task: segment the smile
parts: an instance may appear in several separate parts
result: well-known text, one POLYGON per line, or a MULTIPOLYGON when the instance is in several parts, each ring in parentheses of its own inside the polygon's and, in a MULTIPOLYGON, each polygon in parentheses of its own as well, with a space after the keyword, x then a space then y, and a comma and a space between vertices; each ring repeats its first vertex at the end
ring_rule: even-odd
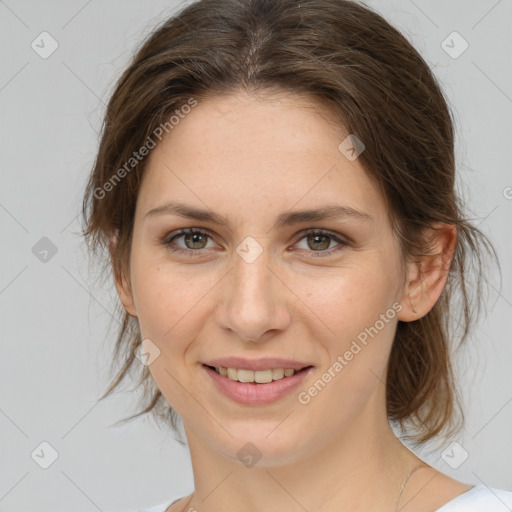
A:
POLYGON ((282 368, 262 370, 256 371, 244 369, 240 369, 221 367, 211 367, 218 373, 223 376, 227 376, 228 379, 235 380, 246 383, 254 382, 259 383, 267 383, 287 377, 292 376, 299 371, 291 368, 284 369, 282 368))
POLYGON ((309 366, 299 369, 280 368, 255 371, 251 370, 201 365, 205 370, 214 383, 218 391, 228 398, 236 402, 247 405, 262 405, 271 403, 283 398, 297 388, 304 378, 313 370, 313 366, 309 366))

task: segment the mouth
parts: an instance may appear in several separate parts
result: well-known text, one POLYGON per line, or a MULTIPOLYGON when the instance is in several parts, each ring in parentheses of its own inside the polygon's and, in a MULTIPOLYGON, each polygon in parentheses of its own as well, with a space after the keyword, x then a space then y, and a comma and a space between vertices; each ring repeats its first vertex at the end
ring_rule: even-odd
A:
POLYGON ((302 367, 297 369, 293 368, 271 368, 263 370, 254 370, 233 368, 218 366, 219 367, 204 364, 204 366, 214 371, 221 376, 234 381, 249 384, 266 384, 283 379, 286 379, 312 368, 312 365, 302 367))
POLYGON ((265 406, 278 401, 287 397, 293 396, 293 392, 301 385, 310 373, 314 371, 314 366, 310 365, 294 368, 269 368, 265 370, 252 370, 213 366, 202 363, 202 367, 218 392, 230 400, 246 406, 265 406))

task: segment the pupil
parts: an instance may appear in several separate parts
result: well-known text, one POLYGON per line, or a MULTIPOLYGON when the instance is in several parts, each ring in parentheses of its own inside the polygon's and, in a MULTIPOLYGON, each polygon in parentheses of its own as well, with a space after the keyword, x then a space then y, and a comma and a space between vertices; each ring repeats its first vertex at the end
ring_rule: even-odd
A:
MULTIPOLYGON (((192 244, 200 243, 200 239, 203 238, 204 238, 202 234, 198 233, 189 233, 186 238, 187 242, 190 241, 190 237, 192 237, 192 244)), ((195 247, 194 245, 194 248, 202 248, 201 246, 199 247, 195 247)))
MULTIPOLYGON (((329 245, 329 237, 325 235, 312 235, 308 238, 313 240, 313 244, 318 243, 320 243, 321 247, 317 247, 317 249, 327 249, 329 245), (318 241, 320 240, 323 239, 324 241, 323 243, 318 241)), ((309 244, 309 239, 308 242, 309 244)))

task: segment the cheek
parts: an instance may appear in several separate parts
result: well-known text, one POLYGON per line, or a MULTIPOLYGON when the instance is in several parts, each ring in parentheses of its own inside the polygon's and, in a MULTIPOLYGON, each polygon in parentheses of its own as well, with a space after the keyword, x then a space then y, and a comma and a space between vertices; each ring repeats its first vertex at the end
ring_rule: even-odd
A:
POLYGON ((371 301, 366 297, 338 302, 344 309, 339 314, 337 322, 333 319, 329 322, 337 334, 322 338, 326 354, 326 358, 313 381, 298 391, 298 400, 300 409, 307 419, 309 428, 321 430, 326 439, 340 434, 340 429, 350 428, 357 417, 363 413, 368 403, 373 402, 375 407, 384 406, 384 387, 387 364, 395 332, 397 311, 390 305, 383 307, 386 302, 373 296, 371 301), (329 418, 326 422, 326 410, 329 418))
POLYGON ((190 280, 190 275, 186 276, 174 269, 172 271, 163 264, 152 262, 149 257, 143 265, 141 256, 140 262, 134 258, 132 272, 134 298, 142 335, 149 337, 153 336, 162 340, 173 333, 188 314, 193 316, 195 307, 200 301, 207 283, 202 283, 200 277, 190 280))
POLYGON ((329 339, 334 338, 339 343, 353 338, 366 328, 371 326, 390 308, 396 300, 397 296, 396 276, 388 266, 388 270, 384 272, 384 266, 377 261, 369 261, 355 265, 351 265, 341 269, 335 274, 331 271, 322 275, 318 274, 312 279, 303 279, 299 278, 294 280, 294 290, 299 297, 304 297, 304 303, 307 308, 302 308, 305 312, 309 309, 312 320, 318 319, 318 326, 322 325, 329 339))
MULTIPOLYGON (((369 259, 365 264, 353 265, 342 270, 333 278, 332 274, 315 280, 315 287, 308 290, 306 303, 314 314, 308 313, 311 319, 310 328, 314 338, 322 344, 325 350, 325 356, 318 386, 320 398, 316 401, 326 407, 331 401, 345 404, 347 412, 369 397, 375 389, 378 379, 385 379, 385 371, 395 332, 398 313, 401 307, 397 301, 397 275, 392 271, 393 265, 381 263, 376 259, 369 259)), ((305 390, 309 396, 316 396, 317 390, 312 388, 311 393, 305 390)), ((297 280, 297 286, 304 282, 297 280)), ((306 295, 306 286, 302 290, 306 295)))
MULTIPOLYGON (((195 402, 190 400, 190 395, 184 392, 184 388, 199 398, 200 393, 190 387, 187 362, 197 360, 193 340, 197 339, 208 315, 205 308, 207 302, 205 295, 214 283, 205 276, 198 275, 192 280, 175 269, 171 270, 164 265, 146 263, 145 265, 133 265, 132 270, 133 285, 139 324, 142 339, 150 339, 159 349, 159 355, 149 367, 152 378, 168 403, 183 417, 195 402)), ((194 411, 194 414, 201 416, 202 410, 194 411)))

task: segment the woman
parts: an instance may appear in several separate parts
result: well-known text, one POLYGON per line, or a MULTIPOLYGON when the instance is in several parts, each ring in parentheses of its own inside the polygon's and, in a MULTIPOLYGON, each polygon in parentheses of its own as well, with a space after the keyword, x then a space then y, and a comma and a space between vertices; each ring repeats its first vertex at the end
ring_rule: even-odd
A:
POLYGON ((430 69, 402 35, 377 14, 359 3, 340 0, 201 0, 190 5, 159 27, 146 41, 120 79, 108 105, 100 147, 84 198, 85 234, 93 249, 107 247, 125 317, 116 347, 124 366, 105 395, 109 395, 132 369, 139 370, 146 393, 142 414, 150 411, 173 426, 182 418, 192 460, 195 490, 189 497, 171 499, 149 511, 307 510, 394 511, 509 510, 512 493, 456 481, 423 462, 396 437, 392 425, 417 444, 454 434, 461 425, 449 351, 454 343, 465 340, 473 314, 467 281, 468 268, 492 248, 478 229, 466 220, 455 191, 453 126, 447 104, 430 69), (458 323, 464 327, 459 339, 447 328, 458 323), (452 293, 460 291, 460 311, 452 306, 452 293))

